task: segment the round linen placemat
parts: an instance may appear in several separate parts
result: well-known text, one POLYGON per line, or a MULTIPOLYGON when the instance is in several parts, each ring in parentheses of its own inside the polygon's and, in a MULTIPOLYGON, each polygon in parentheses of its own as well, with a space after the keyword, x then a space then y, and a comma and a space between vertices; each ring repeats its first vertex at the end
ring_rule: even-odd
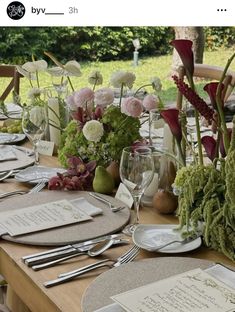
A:
POLYGON ((210 261, 199 259, 179 257, 164 257, 162 258, 152 258, 138 261, 138 260, 107 271, 96 278, 89 286, 83 296, 82 301, 82 312, 92 312, 96 310, 112 303, 111 296, 155 282, 162 279, 197 268, 205 269, 214 263, 210 261))
MULTIPOLYGON (((12 237, 8 235, 1 236, 3 239, 20 243, 34 245, 42 245, 49 246, 58 245, 63 245, 90 239, 100 236, 116 232, 123 228, 128 223, 130 216, 130 210, 127 208, 115 213, 111 211, 107 205, 91 197, 88 192, 80 191, 72 191, 68 192, 58 191, 49 191, 47 192, 43 192, 18 196, 13 198, 7 199, 0 203, 0 212, 23 208, 50 202, 66 199, 70 200, 82 197, 97 207, 99 207, 103 210, 103 214, 93 217, 93 220, 46 230, 29 234, 12 237)), ((109 196, 104 196, 115 205, 124 205, 122 202, 109 196)))

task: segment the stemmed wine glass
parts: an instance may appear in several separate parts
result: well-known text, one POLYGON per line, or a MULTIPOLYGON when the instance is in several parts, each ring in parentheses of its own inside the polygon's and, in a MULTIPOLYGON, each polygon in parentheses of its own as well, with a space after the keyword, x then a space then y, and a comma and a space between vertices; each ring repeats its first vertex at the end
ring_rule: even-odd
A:
POLYGON ((134 201, 135 217, 134 223, 126 226, 123 231, 126 234, 131 235, 139 223, 139 208, 141 197, 146 189, 149 185, 153 177, 154 171, 154 163, 152 155, 152 151, 149 147, 127 147, 123 149, 120 164, 120 177, 125 186, 127 187, 130 192, 132 196, 134 201))
POLYGON ((36 105, 37 106, 28 106, 24 107, 23 111, 22 120, 22 127, 23 131, 30 141, 32 142, 34 151, 35 159, 35 165, 39 165, 39 154, 37 149, 39 141, 41 140, 46 131, 46 130, 48 123, 48 119, 46 110, 44 106, 40 106, 36 105))

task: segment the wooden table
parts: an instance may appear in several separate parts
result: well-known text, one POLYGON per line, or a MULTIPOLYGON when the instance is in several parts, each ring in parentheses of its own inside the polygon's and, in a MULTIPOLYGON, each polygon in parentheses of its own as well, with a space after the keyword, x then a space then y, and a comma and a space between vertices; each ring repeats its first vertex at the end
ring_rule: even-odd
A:
MULTIPOLYGON (((21 261, 21 257, 32 253, 41 251, 47 249, 43 247, 37 247, 18 244, 0 240, 0 272, 5 278, 10 286, 9 296, 8 298, 12 311, 17 312, 29 311, 42 312, 52 312, 59 311, 68 312, 81 312, 81 299, 84 292, 88 286, 98 273, 93 273, 88 276, 70 282, 62 285, 47 289, 43 286, 43 282, 56 277, 59 272, 68 271, 95 261, 93 259, 89 259, 85 256, 80 257, 79 260, 75 258, 65 263, 52 268, 36 272, 29 268, 21 261)), ((184 254, 177 255, 179 256, 199 258, 234 266, 234 263, 220 253, 209 249, 205 247, 202 247, 197 250, 184 254)), ((146 207, 141 209, 141 223, 152 224, 168 224, 177 223, 177 218, 173 216, 161 215, 157 214, 151 207, 146 207)), ((12 178, 0 184, 0 191, 9 191, 20 188, 26 189, 31 186, 16 182, 12 178)), ((105 257, 115 258, 129 248, 129 246, 120 246, 107 251, 105 257)), ((45 156, 41 158, 41 164, 52 166, 58 166, 58 160, 54 157, 47 157, 45 156)), ((158 253, 152 253, 142 250, 137 259, 152 257, 170 256, 158 253)))

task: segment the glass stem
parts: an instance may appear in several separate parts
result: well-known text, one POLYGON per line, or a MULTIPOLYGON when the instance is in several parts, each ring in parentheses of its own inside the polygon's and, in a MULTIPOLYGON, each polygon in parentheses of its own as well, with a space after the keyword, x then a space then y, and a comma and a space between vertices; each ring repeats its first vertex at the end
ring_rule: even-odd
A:
POLYGON ((139 220, 140 220, 139 216, 139 212, 140 202, 142 194, 140 195, 133 195, 134 205, 135 217, 133 225, 134 223, 134 225, 139 224, 139 220))
POLYGON ((38 146, 38 142, 35 142, 33 145, 33 149, 35 157, 35 165, 39 165, 39 153, 37 148, 38 146))

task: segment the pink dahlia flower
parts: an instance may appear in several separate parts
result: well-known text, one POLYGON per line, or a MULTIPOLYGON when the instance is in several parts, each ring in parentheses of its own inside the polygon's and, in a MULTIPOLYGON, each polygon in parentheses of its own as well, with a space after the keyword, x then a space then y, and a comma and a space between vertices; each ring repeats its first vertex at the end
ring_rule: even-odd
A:
POLYGON ((159 100, 158 102, 158 97, 154 95, 150 95, 152 94, 145 96, 144 100, 143 101, 143 105, 146 110, 149 111, 152 109, 154 109, 158 108, 159 100))
POLYGON ((95 105, 99 105, 103 107, 105 107, 113 103, 114 99, 114 94, 113 90, 112 90, 108 88, 102 88, 96 91, 95 90, 94 99, 95 105))
POLYGON ((135 117, 139 117, 143 111, 143 106, 141 101, 134 97, 127 97, 122 100, 121 107, 121 112, 129 116, 135 117))
POLYGON ((82 108, 92 110, 94 105, 94 92, 89 88, 83 88, 78 91, 73 92, 66 100, 67 104, 71 110, 75 110, 79 107, 84 107, 82 108))

